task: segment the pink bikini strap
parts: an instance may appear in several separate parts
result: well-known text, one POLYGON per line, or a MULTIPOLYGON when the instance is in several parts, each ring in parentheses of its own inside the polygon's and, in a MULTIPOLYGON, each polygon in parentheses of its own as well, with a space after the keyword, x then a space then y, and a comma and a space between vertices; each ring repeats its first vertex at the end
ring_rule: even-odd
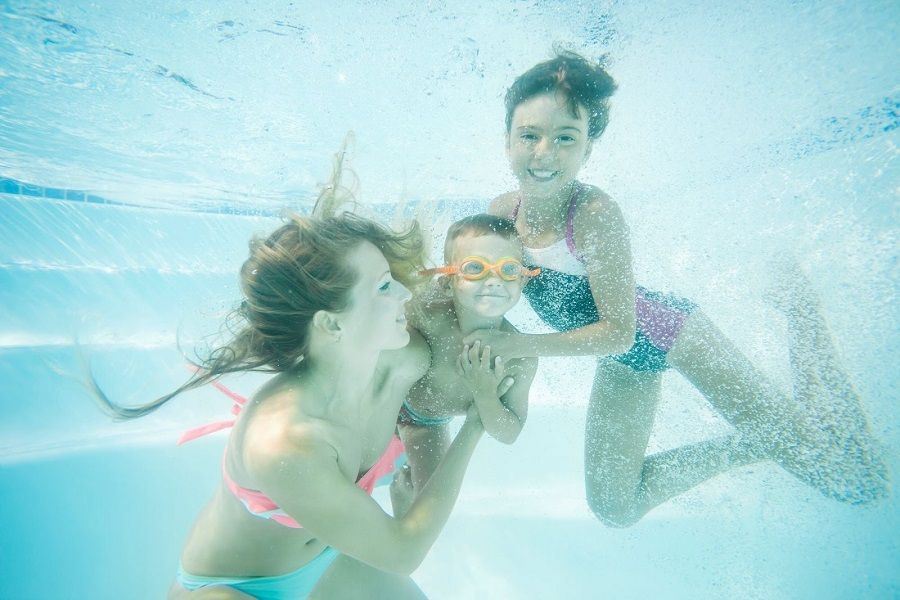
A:
POLYGON ((285 513, 278 505, 262 492, 245 488, 235 483, 228 473, 225 460, 225 453, 223 453, 221 469, 224 482, 235 497, 239 499, 250 512, 257 516, 270 519, 284 526, 291 528, 298 528, 302 527, 294 518, 285 513))
MULTIPOLYGON (((230 419, 211 423, 188 430, 178 439, 177 444, 180 445, 217 431, 231 427, 235 424, 235 419, 230 419)), ((247 399, 226 387, 218 381, 214 381, 210 384, 218 390, 230 398, 234 403, 231 409, 231 414, 235 416, 239 415, 242 407, 246 404, 247 399)), ((200 370, 195 367, 191 366, 187 368, 195 371, 200 370)))
POLYGON ((385 477, 393 474, 397 467, 397 459, 405 454, 405 447, 400 438, 394 435, 379 460, 357 481, 356 485, 371 495, 376 485, 379 485, 379 481, 385 477))

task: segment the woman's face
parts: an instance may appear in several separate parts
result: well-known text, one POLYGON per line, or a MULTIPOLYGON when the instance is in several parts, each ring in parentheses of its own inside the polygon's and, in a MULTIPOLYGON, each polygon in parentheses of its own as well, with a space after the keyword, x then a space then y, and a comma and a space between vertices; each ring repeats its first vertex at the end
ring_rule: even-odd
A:
POLYGON ((507 152, 512 172, 519 182, 521 191, 530 196, 553 196, 565 192, 574 180, 590 153, 591 141, 588 137, 588 110, 579 105, 579 116, 574 118, 561 95, 551 92, 532 97, 519 104, 514 110, 510 130, 507 135, 507 152))
POLYGON ((403 348, 409 341, 404 306, 412 296, 407 288, 392 278, 388 263, 379 249, 370 242, 364 241, 348 253, 347 260, 357 271, 358 279, 350 294, 349 307, 338 315, 338 320, 341 324, 342 339, 350 342, 356 347, 380 350, 403 348))

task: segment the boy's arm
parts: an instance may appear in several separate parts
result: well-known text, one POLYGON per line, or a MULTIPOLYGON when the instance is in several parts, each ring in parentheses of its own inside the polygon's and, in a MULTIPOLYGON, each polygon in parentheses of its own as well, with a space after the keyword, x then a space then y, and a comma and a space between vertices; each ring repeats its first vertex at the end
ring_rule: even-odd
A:
POLYGON ((537 359, 533 358, 513 360, 511 365, 505 369, 504 379, 499 388, 493 393, 475 392, 475 402, 487 433, 502 443, 511 444, 516 440, 524 426, 527 416, 529 392, 537 368, 537 359))
POLYGON ((489 346, 482 347, 477 341, 471 348, 465 346, 458 360, 458 369, 464 381, 472 391, 475 404, 481 417, 487 433, 499 441, 509 444, 515 441, 522 429, 527 413, 528 390, 536 367, 536 360, 532 359, 531 370, 524 368, 522 361, 513 361, 508 368, 500 356, 492 360, 491 350, 489 346), (525 381, 511 394, 513 388, 518 384, 517 377, 522 377, 525 381))

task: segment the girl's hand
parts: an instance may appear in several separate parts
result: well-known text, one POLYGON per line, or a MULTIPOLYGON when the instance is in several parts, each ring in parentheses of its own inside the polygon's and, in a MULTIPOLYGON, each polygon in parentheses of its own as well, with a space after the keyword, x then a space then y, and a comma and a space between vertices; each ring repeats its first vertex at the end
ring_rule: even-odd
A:
POLYGON ((491 355, 492 349, 489 345, 482 347, 480 342, 476 341, 472 347, 464 346, 463 350, 457 361, 457 370, 474 394, 494 395, 499 398, 511 388, 514 382, 514 378, 505 376, 505 363, 501 357, 497 356, 492 367, 491 355))
POLYGON ((504 361, 516 358, 521 358, 528 355, 521 347, 522 338, 522 334, 500 331, 492 329, 479 329, 466 336, 463 340, 464 345, 470 347, 474 347, 475 343, 479 343, 483 347, 489 347, 495 356, 503 357, 504 361))

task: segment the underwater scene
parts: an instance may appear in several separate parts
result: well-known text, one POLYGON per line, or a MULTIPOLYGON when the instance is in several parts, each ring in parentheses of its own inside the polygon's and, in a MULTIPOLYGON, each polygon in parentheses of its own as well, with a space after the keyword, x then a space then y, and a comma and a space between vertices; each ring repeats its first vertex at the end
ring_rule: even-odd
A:
POLYGON ((497 2, 110 2, 1 0, 0 10, 0 306, 0 598, 541 598, 891 598, 900 596, 900 509, 894 487, 900 456, 897 421, 900 87, 900 6, 891 2, 715 2, 502 0, 497 2))

